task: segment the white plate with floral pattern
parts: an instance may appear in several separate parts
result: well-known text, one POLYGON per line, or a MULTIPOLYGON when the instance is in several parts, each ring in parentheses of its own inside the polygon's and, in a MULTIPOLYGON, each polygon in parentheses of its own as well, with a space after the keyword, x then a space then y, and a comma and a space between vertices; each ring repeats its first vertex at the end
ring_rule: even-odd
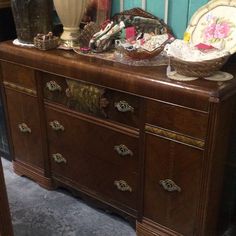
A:
POLYGON ((224 51, 227 51, 231 54, 236 53, 236 1, 222 0, 212 0, 207 4, 202 7, 197 11, 196 11, 191 20, 185 34, 185 40, 189 41, 195 45, 202 43, 209 45, 224 51))

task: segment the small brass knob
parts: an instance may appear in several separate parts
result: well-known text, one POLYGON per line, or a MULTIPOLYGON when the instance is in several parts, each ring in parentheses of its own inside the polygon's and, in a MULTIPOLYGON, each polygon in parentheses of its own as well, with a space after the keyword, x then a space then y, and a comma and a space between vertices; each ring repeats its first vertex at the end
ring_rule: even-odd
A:
POLYGON ((118 180, 114 181, 114 184, 117 188, 119 190, 123 192, 129 191, 127 192, 132 192, 132 188, 128 185, 126 181, 122 180, 118 180))
POLYGON ((118 108, 116 109, 120 112, 126 113, 124 112, 134 112, 134 108, 125 101, 123 100, 121 101, 120 101, 114 104, 115 108, 118 108))
POLYGON ((49 122, 50 127, 55 131, 64 131, 64 126, 60 124, 57 120, 56 120, 49 122))
POLYGON ((48 90, 52 92, 57 91, 61 91, 62 89, 60 85, 56 83, 58 82, 55 81, 50 81, 46 83, 46 86, 48 90))
POLYGON ((126 156, 128 155, 133 156, 133 152, 127 147, 123 144, 119 145, 114 146, 114 150, 121 156, 126 156))
POLYGON ((26 125, 28 124, 22 123, 18 125, 18 127, 20 131, 20 132, 25 133, 31 133, 31 129, 26 125))
POLYGON ((59 153, 54 153, 56 154, 52 154, 53 159, 55 162, 60 164, 61 163, 66 163, 67 162, 65 158, 59 153))
POLYGON ((177 185, 176 186, 175 182, 169 179, 164 179, 166 180, 160 180, 159 182, 160 184, 164 189, 165 190, 169 192, 175 192, 173 191, 181 192, 181 188, 177 185))

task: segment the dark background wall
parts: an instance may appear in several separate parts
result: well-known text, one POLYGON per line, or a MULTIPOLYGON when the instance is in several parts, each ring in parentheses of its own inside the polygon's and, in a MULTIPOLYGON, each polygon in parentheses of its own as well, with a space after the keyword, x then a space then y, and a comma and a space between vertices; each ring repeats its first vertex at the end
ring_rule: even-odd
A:
MULTIPOLYGON (((15 28, 14 21, 12 15, 11 8, 9 7, 7 8, 0 8, 0 41, 8 40, 11 39, 16 38, 15 28)), ((10 159, 9 153, 8 146, 6 131, 4 115, 4 109, 2 103, 2 94, 0 94, 0 155, 5 157, 6 158, 10 159)))

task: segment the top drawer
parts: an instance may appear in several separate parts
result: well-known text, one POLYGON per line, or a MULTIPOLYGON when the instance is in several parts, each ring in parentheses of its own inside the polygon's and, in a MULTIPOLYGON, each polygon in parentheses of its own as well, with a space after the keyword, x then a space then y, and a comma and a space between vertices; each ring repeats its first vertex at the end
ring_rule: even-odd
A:
POLYGON ((134 127, 139 127, 139 118, 140 98, 132 95, 121 92, 116 91, 98 86, 89 84, 83 82, 77 81, 54 75, 43 73, 44 92, 44 96, 46 100, 54 102, 60 104, 69 108, 70 109, 101 118, 111 120, 128 125, 134 127))
POLYGON ((173 105, 155 101, 147 100, 147 108, 146 123, 156 126, 175 132, 199 139, 205 139, 206 135, 208 120, 208 113, 203 112, 183 107, 173 105))
POLYGON ((36 92, 36 83, 34 75, 34 70, 32 69, 17 65, 6 62, 1 62, 1 66, 3 79, 3 82, 6 86, 15 88, 16 89, 26 92, 35 94, 36 92))

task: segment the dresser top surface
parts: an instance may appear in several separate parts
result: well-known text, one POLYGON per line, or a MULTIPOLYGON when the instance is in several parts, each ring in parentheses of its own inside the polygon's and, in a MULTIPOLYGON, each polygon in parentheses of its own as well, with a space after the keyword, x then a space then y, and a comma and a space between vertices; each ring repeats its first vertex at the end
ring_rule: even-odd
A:
MULTIPOLYGON (((71 78, 77 79, 107 87, 113 88, 142 96, 158 99, 161 93, 170 94, 175 93, 177 95, 170 95, 173 99, 179 94, 186 94, 185 99, 188 99, 188 96, 197 96, 202 98, 202 100, 209 100, 209 98, 218 99, 223 99, 224 97, 228 97, 236 92, 236 79, 233 79, 227 82, 216 82, 200 79, 187 82, 175 81, 166 77, 166 66, 130 66, 119 63, 82 55, 79 55, 72 51, 58 50, 41 51, 36 49, 14 46, 11 41, 8 41, 0 43, 0 60, 8 61, 37 69, 43 71, 60 75, 71 78)), ((236 76, 236 71, 229 62, 226 69, 236 76)))

